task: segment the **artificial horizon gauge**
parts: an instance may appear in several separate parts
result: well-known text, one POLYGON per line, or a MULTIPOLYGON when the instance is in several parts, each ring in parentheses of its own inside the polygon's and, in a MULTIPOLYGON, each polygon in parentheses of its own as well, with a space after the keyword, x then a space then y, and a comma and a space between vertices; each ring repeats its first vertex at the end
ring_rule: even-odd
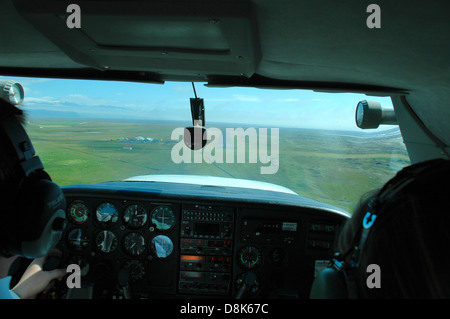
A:
POLYGON ((134 228, 138 228, 144 226, 147 220, 147 212, 145 208, 140 205, 134 204, 136 205, 131 205, 127 207, 124 213, 123 217, 125 222, 129 227, 134 228))
POLYGON ((88 209, 85 204, 81 201, 77 201, 72 203, 69 207, 69 217, 71 221, 77 224, 81 224, 85 222, 87 220, 88 216, 88 209))
POLYGON ((116 223, 118 219, 118 212, 116 208, 113 204, 105 202, 100 205, 99 205, 96 211, 96 215, 97 221, 103 224, 104 225, 108 225, 116 223))
POLYGON ((1 97, 8 101, 9 102, 14 105, 18 105, 22 103, 24 99, 24 90, 21 84, 12 80, 3 81, 5 80, 1 81, 0 80, 0 85, 1 89, 0 93, 1 97))
POLYGON ((167 206, 158 206, 153 210, 151 218, 152 223, 155 224, 156 228, 159 230, 167 230, 171 228, 175 225, 175 215, 171 207, 167 206))

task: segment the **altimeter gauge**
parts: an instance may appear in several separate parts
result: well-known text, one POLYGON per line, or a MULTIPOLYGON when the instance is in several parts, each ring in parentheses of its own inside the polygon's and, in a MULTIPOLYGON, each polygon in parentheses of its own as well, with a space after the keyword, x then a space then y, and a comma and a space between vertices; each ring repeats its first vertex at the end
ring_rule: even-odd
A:
POLYGON ((124 213, 124 220, 127 225, 132 228, 138 228, 144 226, 147 220, 147 212, 145 208, 139 205, 135 204, 136 205, 131 205, 127 207, 124 213))

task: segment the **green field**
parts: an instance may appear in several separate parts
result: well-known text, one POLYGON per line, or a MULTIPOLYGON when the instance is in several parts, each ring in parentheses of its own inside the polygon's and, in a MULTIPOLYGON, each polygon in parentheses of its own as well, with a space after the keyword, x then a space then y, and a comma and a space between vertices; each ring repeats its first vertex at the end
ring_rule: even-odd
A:
POLYGON ((31 120, 26 126, 37 152, 54 181, 61 185, 80 184, 119 180, 138 175, 161 174, 181 174, 208 175, 249 179, 275 183, 289 188, 301 195, 351 211, 362 194, 381 185, 394 175, 396 171, 410 163, 400 135, 389 137, 375 135, 369 138, 364 138, 355 133, 351 137, 341 132, 335 133, 326 131, 280 128, 279 135, 279 169, 276 174, 264 175, 260 173, 260 167, 268 165, 260 163, 214 163, 186 163, 176 164, 172 161, 171 154, 172 149, 178 141, 171 141, 172 130, 184 124, 169 122, 131 122, 87 120, 31 120), (132 142, 131 139, 139 136, 152 138, 158 142, 132 142))

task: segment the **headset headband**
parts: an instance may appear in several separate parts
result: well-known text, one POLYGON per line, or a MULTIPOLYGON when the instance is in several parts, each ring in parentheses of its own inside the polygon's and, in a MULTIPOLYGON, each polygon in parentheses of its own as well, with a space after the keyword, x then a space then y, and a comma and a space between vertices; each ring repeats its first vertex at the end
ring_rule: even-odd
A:
POLYGON ((0 124, 9 139, 17 157, 21 172, 23 176, 21 177, 26 177, 35 171, 44 169, 43 165, 39 157, 35 155, 35 151, 33 146, 28 136, 23 127, 19 122, 14 116, 8 116, 0 120, 0 124))

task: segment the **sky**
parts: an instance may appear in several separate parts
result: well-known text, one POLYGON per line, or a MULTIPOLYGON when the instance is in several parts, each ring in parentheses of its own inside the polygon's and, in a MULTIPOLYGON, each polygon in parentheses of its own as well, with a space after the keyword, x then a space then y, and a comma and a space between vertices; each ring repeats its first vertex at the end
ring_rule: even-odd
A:
MULTIPOLYGON (((123 82, 28 78, 0 76, 0 79, 12 79, 24 86, 25 98, 22 106, 32 118, 37 112, 50 111, 61 116, 75 116, 82 118, 161 120, 172 120, 186 122, 186 125, 191 125, 190 104, 189 99, 195 97, 191 82, 167 82, 163 84, 154 84, 123 82)), ((218 122, 242 124, 267 127, 290 127, 362 131, 355 125, 355 111, 357 103, 361 100, 375 100, 385 107, 392 106, 391 99, 386 97, 371 97, 361 94, 337 93, 320 93, 307 90, 266 90, 251 88, 208 88, 202 83, 195 83, 197 97, 204 98, 206 125, 218 122)), ((379 128, 392 128, 391 125, 379 128)))

